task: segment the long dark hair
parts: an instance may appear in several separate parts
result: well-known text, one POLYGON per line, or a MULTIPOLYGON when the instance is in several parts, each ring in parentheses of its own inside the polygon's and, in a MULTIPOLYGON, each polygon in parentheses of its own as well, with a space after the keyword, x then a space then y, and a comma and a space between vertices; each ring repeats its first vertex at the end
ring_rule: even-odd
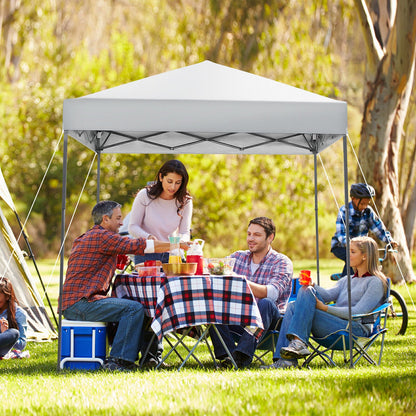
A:
POLYGON ((183 163, 178 160, 173 159, 166 162, 162 166, 157 173, 155 183, 146 187, 148 197, 153 200, 157 198, 162 194, 163 190, 162 182, 159 177, 164 177, 170 173, 176 173, 182 177, 182 182, 179 188, 175 194, 175 198, 177 202, 178 210, 177 209, 178 215, 184 206, 191 197, 189 192, 187 189, 187 185, 189 180, 189 176, 187 171, 183 163))
POLYGON ((10 280, 6 277, 0 275, 0 293, 2 293, 6 296, 7 302, 7 313, 9 328, 13 328, 18 329, 18 325, 16 319, 16 307, 17 301, 14 290, 10 280))

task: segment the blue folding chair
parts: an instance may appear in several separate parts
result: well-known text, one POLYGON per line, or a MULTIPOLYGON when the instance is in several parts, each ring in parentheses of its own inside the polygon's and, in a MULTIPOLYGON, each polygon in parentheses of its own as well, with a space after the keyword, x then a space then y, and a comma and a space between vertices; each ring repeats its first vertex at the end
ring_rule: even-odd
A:
MULTIPOLYGON (((265 365, 263 358, 267 356, 270 353, 274 353, 279 335, 279 331, 282 319, 282 316, 276 324, 275 328, 268 330, 265 335, 258 344, 253 358, 253 362, 259 361, 263 365, 265 365)), ((299 278, 292 278, 292 284, 291 293, 288 300, 288 303, 296 300, 297 295, 300 288, 299 278)))
MULTIPOLYGON (((369 313, 353 315, 352 318, 356 320, 361 320, 362 323, 373 323, 373 332, 366 337, 352 336, 353 366, 362 358, 374 365, 380 365, 384 346, 385 333, 387 332, 386 324, 387 318, 387 312, 390 305, 390 279, 388 279, 388 285, 386 297, 383 304, 369 313), (381 336, 380 348, 377 360, 372 357, 369 352, 370 347, 380 338, 381 336)), ((344 363, 350 363, 349 355, 350 351, 349 333, 348 329, 338 330, 322 338, 310 337, 313 342, 309 342, 309 346, 312 350, 311 355, 307 357, 302 366, 308 367, 311 361, 317 357, 319 357, 328 365, 332 367, 338 366, 334 360, 334 352, 339 351, 343 352, 344 363)))

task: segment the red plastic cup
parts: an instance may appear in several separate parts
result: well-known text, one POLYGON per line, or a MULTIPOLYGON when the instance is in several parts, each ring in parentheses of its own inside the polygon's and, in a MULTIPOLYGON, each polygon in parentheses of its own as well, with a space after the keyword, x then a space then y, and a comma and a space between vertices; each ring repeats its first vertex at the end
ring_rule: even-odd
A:
POLYGON ((309 270, 301 270, 300 272, 299 281, 301 285, 305 285, 306 286, 311 285, 312 281, 311 275, 311 271, 309 270))
POLYGON ((118 270, 123 270, 125 267, 129 259, 128 255, 120 254, 118 255, 117 256, 117 266, 116 266, 118 270))

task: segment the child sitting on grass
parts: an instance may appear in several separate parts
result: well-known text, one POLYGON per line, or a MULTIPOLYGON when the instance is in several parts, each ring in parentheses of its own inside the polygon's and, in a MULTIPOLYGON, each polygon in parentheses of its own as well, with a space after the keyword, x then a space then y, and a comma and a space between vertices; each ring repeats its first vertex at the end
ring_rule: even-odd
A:
POLYGON ((27 357, 29 354, 26 352, 22 352, 26 345, 27 318, 25 312, 18 304, 13 287, 8 277, 0 276, 0 359, 19 358, 27 357))

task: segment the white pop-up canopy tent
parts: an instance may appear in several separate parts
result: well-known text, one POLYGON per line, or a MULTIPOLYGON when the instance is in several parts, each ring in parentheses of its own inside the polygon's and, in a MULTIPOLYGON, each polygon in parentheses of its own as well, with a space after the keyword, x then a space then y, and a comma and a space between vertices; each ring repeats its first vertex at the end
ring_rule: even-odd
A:
MULTIPOLYGON (((342 137, 344 141, 344 169, 345 201, 348 202, 347 162, 346 155, 347 115, 347 104, 280 83, 269 79, 207 61, 197 64, 160 74, 76 99, 64 100, 63 122, 64 136, 64 164, 62 222, 62 239, 65 234, 66 164, 68 134, 98 154, 98 183, 100 167, 100 157, 101 153, 214 154, 302 154, 314 156, 316 181, 316 155, 342 137)), ((63 280, 63 252, 61 262, 61 287, 63 280)), ((317 194, 315 190, 315 209, 317 213, 317 194)), ((319 274, 319 257, 317 248, 317 266, 319 274)), ((97 201, 99 198, 99 182, 97 188, 97 201)))
POLYGON ((216 64, 208 61, 198 64, 153 76, 83 97, 64 101, 63 128, 68 134, 98 153, 183 153, 212 154, 216 153, 269 154, 312 154, 321 151, 347 133, 347 103, 334 100, 255 75, 216 64))

